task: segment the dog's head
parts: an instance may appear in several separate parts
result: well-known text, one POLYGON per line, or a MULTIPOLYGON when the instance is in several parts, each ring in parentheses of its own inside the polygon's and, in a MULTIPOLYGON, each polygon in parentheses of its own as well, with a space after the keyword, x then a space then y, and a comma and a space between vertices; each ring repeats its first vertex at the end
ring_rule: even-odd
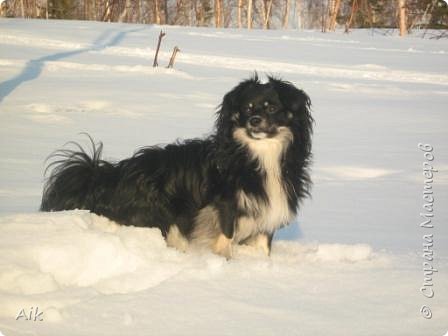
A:
POLYGON ((310 98, 303 92, 290 83, 268 76, 268 83, 261 83, 256 75, 252 78, 242 82, 225 95, 217 116, 216 128, 218 137, 223 140, 230 137, 235 137, 235 132, 243 132, 253 140, 262 140, 276 137, 286 130, 290 133, 305 146, 309 146, 313 120, 309 112, 310 104, 310 98))

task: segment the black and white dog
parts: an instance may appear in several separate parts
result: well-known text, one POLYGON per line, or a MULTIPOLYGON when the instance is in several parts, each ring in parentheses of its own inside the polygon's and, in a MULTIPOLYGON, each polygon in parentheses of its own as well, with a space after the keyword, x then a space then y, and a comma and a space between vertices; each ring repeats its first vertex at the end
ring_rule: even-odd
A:
POLYGON ((229 259, 232 255, 232 245, 243 243, 261 248, 269 255, 273 234, 277 229, 287 224, 295 217, 300 200, 309 195, 311 183, 308 170, 311 156, 311 141, 313 120, 310 114, 310 98, 290 83, 269 77, 267 83, 261 83, 256 75, 252 78, 242 82, 225 95, 217 113, 216 133, 205 139, 195 139, 163 146, 145 147, 136 152, 132 157, 116 163, 101 160, 102 144, 95 146, 92 141, 93 151, 91 156, 78 145, 76 150, 60 150, 53 155, 58 159, 48 167, 54 168, 45 186, 41 207, 42 212, 75 209, 86 209, 125 225, 160 228, 169 245, 185 251, 191 245, 204 245, 229 259))

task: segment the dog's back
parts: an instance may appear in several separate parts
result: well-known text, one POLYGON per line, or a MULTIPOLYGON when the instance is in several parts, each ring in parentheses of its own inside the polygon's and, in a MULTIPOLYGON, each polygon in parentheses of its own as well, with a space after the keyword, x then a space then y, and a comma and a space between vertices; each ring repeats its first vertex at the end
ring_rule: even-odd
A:
POLYGON ((213 159, 209 157, 212 141, 203 141, 190 140, 181 144, 175 144, 162 147, 150 147, 141 149, 131 158, 113 164, 101 159, 102 144, 95 146, 92 140, 92 153, 88 154, 82 147, 76 144, 77 150, 59 150, 52 156, 58 159, 48 166, 53 169, 45 187, 41 205, 41 211, 55 211, 77 209, 86 209, 126 225, 158 227, 165 236, 170 225, 175 222, 183 221, 181 227, 184 234, 188 234, 193 224, 191 218, 207 202, 210 186, 206 181, 212 181, 215 173, 213 159))

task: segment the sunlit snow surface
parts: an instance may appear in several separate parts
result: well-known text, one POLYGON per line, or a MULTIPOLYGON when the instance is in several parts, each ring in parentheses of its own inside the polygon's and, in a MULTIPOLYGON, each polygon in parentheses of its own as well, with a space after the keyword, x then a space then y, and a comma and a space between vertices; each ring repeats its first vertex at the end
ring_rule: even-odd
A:
POLYGON ((0 331, 5 335, 405 335, 444 335, 448 329, 448 153, 448 40, 421 39, 417 35, 402 39, 369 31, 355 31, 350 34, 303 31, 220 30, 201 28, 162 27, 166 32, 157 70, 152 68, 154 49, 161 27, 69 21, 1 20, 0 30, 0 331), (141 146, 207 135, 212 131, 215 110, 225 93, 254 71, 279 76, 305 90, 312 97, 315 126, 312 200, 305 201, 296 222, 275 237, 271 259, 244 246, 237 249, 231 262, 210 253, 197 251, 185 254, 166 247, 159 230, 121 226, 87 212, 37 213, 43 182, 44 161, 48 154, 71 139, 87 145, 85 131, 105 144, 105 158, 115 160, 127 157, 141 146), (432 186, 434 201, 433 229, 421 229, 424 180, 421 169, 425 158, 417 143, 432 144, 436 172, 432 186), (431 276, 434 298, 425 298, 420 291, 424 281, 422 252, 425 234, 433 234, 434 265, 439 271, 431 276), (21 310, 30 311, 33 306, 43 312, 43 321, 15 320, 21 310), (174 46, 181 48, 173 70, 165 69, 174 46), (424 319, 419 311, 424 304, 432 310, 432 319, 424 319))

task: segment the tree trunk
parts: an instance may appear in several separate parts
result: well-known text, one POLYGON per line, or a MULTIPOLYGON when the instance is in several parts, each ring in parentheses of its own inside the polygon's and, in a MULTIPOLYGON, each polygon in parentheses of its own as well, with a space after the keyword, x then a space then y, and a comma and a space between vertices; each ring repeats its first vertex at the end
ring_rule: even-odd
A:
POLYGON ((223 13, 223 26, 224 28, 228 28, 231 26, 233 19, 233 6, 228 3, 230 2, 224 2, 222 11, 223 13), (227 3, 227 7, 226 5, 227 3))
POLYGON ((252 28, 252 16, 253 4, 253 0, 248 0, 247 19, 247 28, 250 29, 252 28))
POLYGON ((205 19, 204 16, 205 15, 203 7, 201 3, 200 2, 198 6, 196 3, 196 8, 195 10, 196 14, 196 18, 197 26, 203 26, 204 24, 205 19))
POLYGON ((107 0, 105 6, 106 6, 104 15, 103 16, 103 20, 101 21, 105 21, 109 22, 111 21, 112 5, 111 0, 107 0))
POLYGON ((164 3, 164 8, 165 20, 165 24, 169 24, 169 20, 168 7, 168 0, 165 0, 164 3))
POLYGON ((282 24, 283 29, 287 29, 288 27, 289 14, 290 4, 290 0, 286 0, 285 9, 283 19, 283 26, 282 24))
POLYGON ((218 29, 219 28, 222 26, 222 19, 221 21, 222 15, 222 5, 221 0, 215 0, 215 25, 218 29))
POLYGON ((351 12, 348 20, 347 21, 345 25, 345 33, 349 33, 349 32, 354 15, 357 9, 357 0, 353 0, 352 6, 351 8, 351 12))
POLYGON ((197 22, 197 17, 196 12, 197 14, 196 5, 196 0, 190 0, 189 19, 189 26, 197 26, 198 20, 197 22))
POLYGON ((84 1, 84 20, 89 20, 89 1, 84 1))
POLYGON ((364 11, 367 12, 370 28, 373 28, 373 16, 370 4, 369 3, 367 0, 364 0, 364 7, 365 7, 364 11))
POLYGON ((36 18, 40 18, 41 16, 40 8, 39 7, 36 1, 34 2, 35 12, 36 18))
POLYGON ((176 10, 174 13, 174 18, 172 23, 175 24, 182 24, 182 19, 181 15, 183 15, 183 0, 176 0, 176 10))
POLYGON ((271 13, 272 4, 273 0, 269 0, 267 4, 265 0, 262 1, 263 9, 263 17, 264 15, 263 22, 263 29, 267 29, 269 28, 269 24, 271 13))
POLYGON ((24 0, 21 0, 20 4, 21 6, 21 14, 22 18, 25 18, 25 13, 24 4, 24 0))
POLYGON ((160 25, 161 21, 160 13, 159 0, 154 0, 154 5, 155 19, 155 23, 159 25, 160 25))
MULTIPOLYGON (((429 26, 432 20, 433 13, 434 9, 438 2, 437 0, 433 0, 431 4, 429 5, 431 6, 429 12, 430 13, 429 16, 425 29, 424 34, 423 32, 422 38, 424 38, 427 32, 429 26)), ((423 15, 426 16, 426 15, 427 14, 423 15)))
POLYGON ((323 0, 321 0, 321 32, 325 33, 327 29, 327 25, 328 7, 328 3, 326 7, 323 0))
POLYGON ((404 36, 407 34, 406 19, 406 1, 404 0, 398 0, 399 20, 399 22, 400 36, 404 36))
POLYGON ((301 5, 300 0, 296 0, 295 5, 295 11, 296 19, 297 29, 301 29, 302 25, 301 16, 301 5))
POLYGON ((118 19, 118 22, 125 22, 129 21, 127 19, 128 13, 128 9, 130 6, 130 0, 126 0, 124 8, 118 19))
POLYGON ((238 28, 242 28, 242 12, 243 0, 238 0, 238 8, 237 14, 238 16, 237 15, 238 28))
POLYGON ((137 9, 137 20, 136 18, 137 23, 142 23, 142 19, 141 15, 142 17, 141 4, 141 0, 137 0, 137 5, 136 3, 137 9))
POLYGON ((94 21, 95 20, 96 22, 97 18, 97 15, 96 0, 92 0, 92 5, 91 14, 90 14, 94 21))
POLYGON ((332 9, 331 17, 330 20, 329 29, 330 31, 334 31, 335 30, 336 22, 337 15, 338 15, 341 2, 341 0, 335 0, 334 5, 334 6, 332 9))

